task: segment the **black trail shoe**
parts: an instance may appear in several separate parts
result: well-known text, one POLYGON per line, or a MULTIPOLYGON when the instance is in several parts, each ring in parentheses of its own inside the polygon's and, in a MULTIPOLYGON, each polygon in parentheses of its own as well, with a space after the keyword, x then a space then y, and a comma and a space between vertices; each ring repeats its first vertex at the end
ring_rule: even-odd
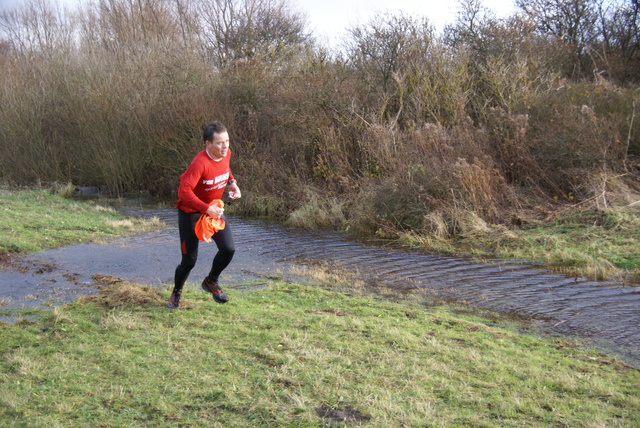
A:
POLYGON ((211 281, 205 278, 205 279, 202 283, 202 289, 208 292, 212 293, 214 300, 218 303, 225 303, 229 300, 226 294, 222 290, 219 285, 215 281, 211 281))
POLYGON ((167 304, 167 308, 174 309, 174 308, 178 308, 180 307, 180 303, 181 293, 177 293, 173 292, 171 295, 167 304))

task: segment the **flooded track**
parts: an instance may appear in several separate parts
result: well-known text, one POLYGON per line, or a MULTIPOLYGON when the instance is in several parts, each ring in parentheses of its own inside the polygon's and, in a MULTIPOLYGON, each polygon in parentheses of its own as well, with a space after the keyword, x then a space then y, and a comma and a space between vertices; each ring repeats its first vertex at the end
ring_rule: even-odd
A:
MULTIPOLYGON (((368 286, 398 290, 425 289, 435 298, 512 315, 555 333, 577 336, 592 344, 614 351, 631 364, 640 365, 640 287, 555 275, 530 264, 506 261, 486 264, 460 258, 426 254, 422 252, 372 246, 352 240, 342 234, 291 229, 273 223, 232 217, 227 220, 233 230, 237 249, 235 258, 221 279, 222 284, 245 283, 261 284, 269 276, 287 276, 293 266, 321 264, 352 272, 368 286)), ((159 233, 119 239, 108 245, 82 244, 50 250, 18 258, 15 266, 6 267, 0 274, 0 298, 4 299, 3 307, 29 307, 73 300, 78 295, 95 293, 91 278, 93 274, 111 275, 124 279, 152 285, 172 284, 173 272, 180 259, 175 210, 131 211, 126 214, 161 217, 169 226, 159 233)), ((216 245, 201 243, 198 263, 188 280, 196 282, 207 275, 216 245)))

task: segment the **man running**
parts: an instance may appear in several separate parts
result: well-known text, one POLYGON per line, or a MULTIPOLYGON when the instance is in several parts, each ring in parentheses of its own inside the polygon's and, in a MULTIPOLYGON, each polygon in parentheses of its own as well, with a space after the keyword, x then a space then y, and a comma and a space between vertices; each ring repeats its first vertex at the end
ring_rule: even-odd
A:
MULTIPOLYGON (((178 191, 178 223, 182 256, 181 263, 176 267, 174 288, 167 305, 168 308, 178 308, 184 284, 197 261, 199 241, 195 232, 195 226, 202 213, 215 218, 222 218, 224 209, 211 202, 222 198, 225 188, 229 186, 230 196, 235 199, 241 197, 241 193, 230 169, 231 150, 229 148, 229 137, 226 126, 220 122, 212 122, 204 128, 203 137, 205 149, 196 155, 189 166, 181 176, 178 191)), ((213 295, 213 299, 219 303, 225 303, 229 300, 218 284, 219 275, 230 263, 235 252, 235 245, 229 225, 225 221, 225 227, 213 235, 212 240, 216 243, 218 251, 213 260, 211 270, 202 283, 202 288, 213 295)))

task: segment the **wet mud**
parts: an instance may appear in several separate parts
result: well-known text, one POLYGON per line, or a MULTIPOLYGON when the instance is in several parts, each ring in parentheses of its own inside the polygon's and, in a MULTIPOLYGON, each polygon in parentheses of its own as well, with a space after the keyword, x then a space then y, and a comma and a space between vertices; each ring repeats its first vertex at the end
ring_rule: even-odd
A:
MULTIPOLYGON (((233 229, 237 251, 234 259, 221 278, 221 284, 243 284, 260 287, 269 276, 295 280, 295 267, 321 265, 352 272, 369 287, 404 292, 418 289, 427 291, 435 299, 453 302, 472 308, 494 311, 516 317, 554 334, 569 335, 618 356, 630 364, 640 367, 640 287, 551 274, 541 267, 513 261, 476 262, 463 258, 427 254, 422 252, 381 247, 355 241, 341 234, 290 229, 274 223, 231 217, 226 222, 233 229)), ((92 278, 94 274, 107 275, 154 286, 165 286, 172 283, 174 270, 180 259, 177 226, 177 213, 173 210, 129 210, 125 214, 161 217, 169 226, 157 233, 117 239, 108 244, 83 244, 59 248, 14 258, 0 270, 0 309, 15 308, 46 307, 74 300, 77 296, 97 294, 92 278)), ((197 282, 207 275, 216 245, 201 243, 198 263, 192 272, 189 281, 197 282)))

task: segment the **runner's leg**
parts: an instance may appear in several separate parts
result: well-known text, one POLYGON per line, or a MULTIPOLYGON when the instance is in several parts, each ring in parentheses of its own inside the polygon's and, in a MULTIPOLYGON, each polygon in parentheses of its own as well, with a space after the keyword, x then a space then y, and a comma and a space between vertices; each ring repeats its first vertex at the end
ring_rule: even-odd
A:
POLYGON ((186 213, 179 209, 178 212, 178 223, 182 256, 181 262, 177 267, 175 271, 174 293, 182 293, 182 289, 191 271, 196 263, 198 255, 198 249, 199 241, 195 234, 195 225, 200 216, 200 213, 186 213))
POLYGON ((218 247, 218 251, 213 260, 211 270, 207 278, 210 281, 217 282, 220 274, 230 263, 235 253, 235 246, 232 233, 227 221, 224 229, 215 233, 212 238, 218 247))

